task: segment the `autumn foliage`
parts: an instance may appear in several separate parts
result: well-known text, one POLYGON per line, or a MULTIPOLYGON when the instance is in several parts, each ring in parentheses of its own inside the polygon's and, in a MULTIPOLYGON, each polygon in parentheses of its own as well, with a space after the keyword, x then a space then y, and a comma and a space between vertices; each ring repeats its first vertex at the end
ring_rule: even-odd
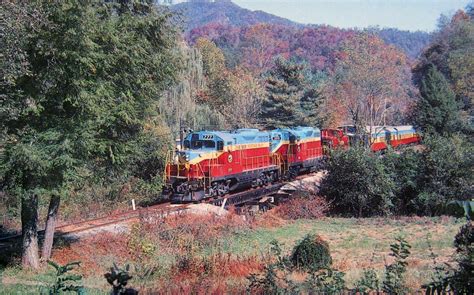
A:
POLYGON ((278 215, 285 219, 289 220, 304 219, 317 219, 325 217, 330 208, 330 204, 324 198, 317 196, 302 194, 293 198, 292 198, 275 209, 278 215))

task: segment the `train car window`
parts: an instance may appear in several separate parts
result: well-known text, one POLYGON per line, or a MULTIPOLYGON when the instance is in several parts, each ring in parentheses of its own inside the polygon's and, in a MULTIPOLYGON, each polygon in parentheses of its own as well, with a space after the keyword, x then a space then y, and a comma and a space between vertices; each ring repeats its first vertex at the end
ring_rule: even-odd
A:
POLYGON ((224 148, 224 142, 222 141, 218 141, 217 144, 217 149, 218 151, 222 151, 224 148))

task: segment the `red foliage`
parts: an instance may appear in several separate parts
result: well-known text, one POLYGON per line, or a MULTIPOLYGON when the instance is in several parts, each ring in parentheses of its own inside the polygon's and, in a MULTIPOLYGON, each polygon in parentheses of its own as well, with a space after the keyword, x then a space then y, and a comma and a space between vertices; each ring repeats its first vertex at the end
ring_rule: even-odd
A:
POLYGON ((296 219, 316 219, 321 218, 326 216, 327 211, 329 211, 330 207, 329 203, 323 198, 318 196, 298 196, 293 198, 281 205, 275 209, 278 215, 285 219, 295 220, 296 219))
POLYGON ((273 24, 258 24, 250 26, 239 27, 235 27, 228 25, 212 23, 205 26, 194 29, 188 35, 187 39, 192 44, 200 37, 204 37, 213 41, 226 53, 227 59, 240 55, 240 59, 231 61, 231 64, 242 64, 258 74, 267 70, 272 67, 272 61, 276 56, 281 55, 287 58, 293 56, 305 60, 309 63, 310 67, 316 70, 324 70, 333 68, 335 62, 340 50, 343 42, 355 36, 356 32, 352 30, 344 30, 328 26, 308 27, 302 29, 298 27, 273 24))
POLYGON ((66 264, 73 261, 81 261, 81 266, 80 271, 85 275, 93 275, 102 274, 105 270, 103 263, 110 265, 114 262, 121 264, 132 258, 127 245, 125 236, 108 233, 102 233, 88 238, 81 239, 68 245, 66 245, 54 250, 52 254, 52 260, 60 264, 66 264), (110 255, 114 256, 114 261, 103 262, 103 258, 110 255))

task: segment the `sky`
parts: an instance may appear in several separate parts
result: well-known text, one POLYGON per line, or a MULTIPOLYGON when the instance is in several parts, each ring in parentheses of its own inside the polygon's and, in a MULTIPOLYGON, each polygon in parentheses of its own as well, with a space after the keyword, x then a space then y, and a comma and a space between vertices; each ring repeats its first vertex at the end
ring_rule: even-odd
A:
POLYGON ((469 3, 473 3, 473 0, 234 0, 232 1, 242 7, 252 10, 260 10, 292 20, 304 24, 326 24, 342 28, 363 28, 371 26, 388 27, 392 27, 404 30, 417 31, 415 30, 432 31, 436 29, 438 17, 442 14, 452 15, 457 10, 466 7, 469 3))

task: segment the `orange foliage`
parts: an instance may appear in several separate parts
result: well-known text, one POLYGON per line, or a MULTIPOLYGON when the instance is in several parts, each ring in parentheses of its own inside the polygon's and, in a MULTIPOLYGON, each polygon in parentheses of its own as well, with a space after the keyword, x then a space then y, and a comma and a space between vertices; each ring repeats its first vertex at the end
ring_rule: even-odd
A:
POLYGON ((321 218, 326 216, 326 212, 330 209, 330 205, 328 203, 324 198, 317 196, 299 196, 293 198, 279 206, 275 210, 279 216, 283 218, 292 220, 297 219, 316 219, 321 218))
POLYGON ((102 233, 73 242, 54 250, 52 254, 52 260, 60 264, 66 264, 75 261, 82 261, 80 271, 85 275, 95 275, 105 273, 104 263, 111 266, 113 261, 104 261, 104 257, 110 256, 114 256, 114 261, 120 264, 132 258, 128 249, 125 235, 120 234, 102 233))

